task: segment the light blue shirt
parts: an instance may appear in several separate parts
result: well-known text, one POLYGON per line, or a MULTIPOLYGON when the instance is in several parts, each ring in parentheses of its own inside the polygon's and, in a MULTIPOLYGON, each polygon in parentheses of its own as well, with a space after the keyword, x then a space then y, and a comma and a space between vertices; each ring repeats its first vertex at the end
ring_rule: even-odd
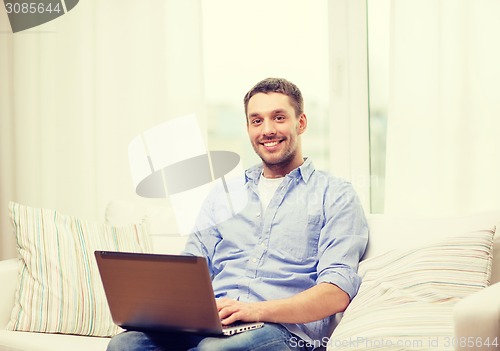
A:
MULTIPOLYGON (((243 206, 234 216, 228 216, 227 197, 222 188, 211 193, 202 209, 197 228, 190 237, 184 253, 206 257, 213 280, 213 286, 216 297, 225 297, 250 302, 288 298, 323 282, 335 284, 353 298, 357 293, 361 280, 357 273, 358 263, 365 250, 368 238, 368 229, 363 209, 351 183, 315 169, 311 161, 307 158, 302 165, 285 176, 264 212, 262 208, 257 186, 262 170, 262 165, 251 168, 245 172, 245 180, 240 183, 238 191, 245 199, 243 206)), ((321 320, 305 324, 284 324, 288 330, 307 341, 321 340, 332 332, 333 316, 321 320)))

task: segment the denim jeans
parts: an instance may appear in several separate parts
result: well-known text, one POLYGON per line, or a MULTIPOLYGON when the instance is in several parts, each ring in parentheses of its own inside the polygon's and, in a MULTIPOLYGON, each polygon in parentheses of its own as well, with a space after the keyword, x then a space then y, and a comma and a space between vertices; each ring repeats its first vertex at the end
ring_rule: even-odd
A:
POLYGON ((307 344, 297 337, 292 334, 285 328, 278 324, 270 324, 266 323, 264 327, 230 336, 210 337, 184 333, 148 333, 136 331, 127 331, 117 335, 112 338, 106 351, 179 351, 183 350, 196 351, 227 351, 232 350, 251 351, 309 351, 307 344))

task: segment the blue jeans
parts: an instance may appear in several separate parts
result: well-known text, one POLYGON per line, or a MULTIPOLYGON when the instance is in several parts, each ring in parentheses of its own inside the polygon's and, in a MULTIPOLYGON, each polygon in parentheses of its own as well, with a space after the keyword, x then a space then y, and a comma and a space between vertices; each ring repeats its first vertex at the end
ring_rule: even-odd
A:
POLYGON ((168 351, 172 350, 177 351, 185 350, 194 351, 251 351, 309 351, 310 349, 305 346, 306 342, 298 342, 300 339, 289 332, 282 325, 266 323, 262 328, 248 331, 231 336, 209 337, 192 334, 182 333, 147 333, 135 331, 129 331, 119 334, 112 338, 108 346, 107 351, 168 351))

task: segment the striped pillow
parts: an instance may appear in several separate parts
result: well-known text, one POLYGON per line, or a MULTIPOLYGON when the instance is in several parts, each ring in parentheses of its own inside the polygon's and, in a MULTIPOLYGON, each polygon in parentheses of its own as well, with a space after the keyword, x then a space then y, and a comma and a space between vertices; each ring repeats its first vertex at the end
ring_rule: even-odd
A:
POLYGON ((473 232, 410 250, 394 250, 361 262, 359 271, 363 279, 359 292, 347 309, 329 341, 329 348, 333 350, 371 350, 375 349, 394 350, 454 350, 452 310, 456 302, 462 298, 483 288, 488 285, 491 271, 494 229, 473 232))
POLYGON ((94 256, 94 250, 145 252, 151 251, 146 223, 117 227, 85 221, 47 209, 32 208, 11 202, 9 206, 10 215, 15 231, 20 260, 19 261, 18 289, 16 293, 15 303, 7 329, 11 330, 99 336, 112 336, 120 331, 111 318, 94 256))

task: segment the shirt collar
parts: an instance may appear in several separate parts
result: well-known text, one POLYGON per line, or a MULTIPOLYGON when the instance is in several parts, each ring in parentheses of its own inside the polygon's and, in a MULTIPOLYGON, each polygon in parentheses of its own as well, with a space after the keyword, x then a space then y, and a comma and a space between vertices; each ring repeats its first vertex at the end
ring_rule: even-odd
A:
MULTIPOLYGON (((291 177, 295 179, 303 179, 307 183, 315 170, 314 166, 312 162, 309 158, 305 158, 304 163, 300 166, 289 173, 286 177, 291 177)), ((263 166, 261 163, 250 168, 245 171, 245 181, 247 182, 251 181, 257 184, 260 176, 262 174, 263 166)))

